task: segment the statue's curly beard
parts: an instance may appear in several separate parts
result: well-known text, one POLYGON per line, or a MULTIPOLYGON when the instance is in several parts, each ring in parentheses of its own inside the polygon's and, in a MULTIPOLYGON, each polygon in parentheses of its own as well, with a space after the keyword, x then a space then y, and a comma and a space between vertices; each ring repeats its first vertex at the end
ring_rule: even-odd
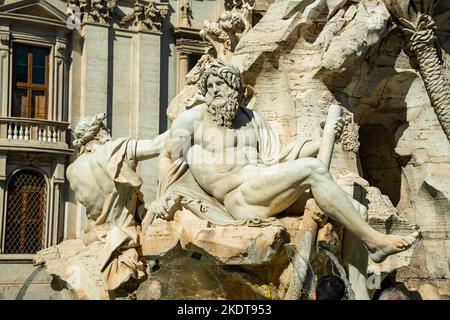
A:
POLYGON ((225 126, 231 129, 233 120, 235 117, 239 107, 238 92, 233 91, 225 96, 218 96, 212 97, 206 101, 208 107, 207 109, 213 120, 219 126, 225 126))

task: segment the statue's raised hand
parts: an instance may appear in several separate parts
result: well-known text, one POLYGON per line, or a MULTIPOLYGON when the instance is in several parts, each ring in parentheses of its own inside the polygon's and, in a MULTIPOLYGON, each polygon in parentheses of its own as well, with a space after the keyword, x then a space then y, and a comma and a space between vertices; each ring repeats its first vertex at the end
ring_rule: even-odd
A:
POLYGON ((336 122, 334 126, 335 138, 336 140, 340 140, 339 139, 343 131, 344 125, 345 125, 344 121, 342 117, 340 117, 336 119, 336 122))
POLYGON ((158 199, 152 202, 149 209, 156 217, 167 220, 171 220, 176 211, 180 209, 181 196, 175 193, 169 192, 164 195, 158 199))
MULTIPOLYGON (((333 128, 334 128, 335 138, 336 142, 340 137, 346 124, 343 118, 342 117, 338 117, 335 121, 334 124, 333 128)), ((323 130, 325 126, 326 123, 324 119, 323 121, 320 122, 320 126, 322 130, 321 132, 321 136, 323 136, 323 130)))

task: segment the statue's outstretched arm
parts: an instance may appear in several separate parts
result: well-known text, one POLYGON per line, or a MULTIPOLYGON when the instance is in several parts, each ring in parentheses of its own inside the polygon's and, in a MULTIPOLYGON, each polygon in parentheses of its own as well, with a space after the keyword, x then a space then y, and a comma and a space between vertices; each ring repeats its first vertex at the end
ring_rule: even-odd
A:
POLYGON ((152 140, 145 139, 141 140, 138 140, 136 150, 136 160, 139 161, 150 159, 159 156, 164 149, 167 142, 167 139, 169 135, 169 131, 166 131, 158 136, 152 140))
POLYGON ((174 169, 177 165, 176 163, 183 165, 187 153, 191 145, 194 133, 195 121, 201 119, 201 114, 195 109, 191 109, 186 111, 176 118, 171 127, 159 156, 158 163, 158 174, 159 184, 158 197, 150 206, 150 212, 155 216, 166 219, 170 219, 179 206, 180 196, 167 191, 167 188, 177 180, 179 171, 174 169))

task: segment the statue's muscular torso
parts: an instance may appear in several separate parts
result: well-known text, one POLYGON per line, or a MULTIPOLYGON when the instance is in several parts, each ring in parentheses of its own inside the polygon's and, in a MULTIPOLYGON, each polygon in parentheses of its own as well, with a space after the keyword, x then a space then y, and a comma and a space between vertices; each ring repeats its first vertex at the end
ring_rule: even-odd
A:
POLYGON ((252 122, 248 115, 240 109, 238 110, 231 129, 226 127, 218 127, 208 114, 206 105, 200 105, 183 113, 174 124, 173 129, 186 134, 186 128, 191 136, 191 146, 188 150, 186 156, 191 171, 195 179, 204 190, 222 203, 228 193, 236 188, 249 178, 257 176, 260 168, 264 166, 259 156, 257 136, 252 122))
POLYGON ((114 190, 114 184, 106 169, 107 150, 104 145, 99 144, 95 146, 95 152, 86 152, 81 155, 68 167, 67 176, 72 190, 73 190, 78 201, 84 205, 87 209, 88 215, 95 219, 101 212, 103 207, 105 197, 114 190))

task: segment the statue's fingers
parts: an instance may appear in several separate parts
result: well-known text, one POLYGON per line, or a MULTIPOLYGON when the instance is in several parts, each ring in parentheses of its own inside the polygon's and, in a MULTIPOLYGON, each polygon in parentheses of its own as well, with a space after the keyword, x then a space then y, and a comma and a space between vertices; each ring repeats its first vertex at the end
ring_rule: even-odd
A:
POLYGON ((159 211, 156 210, 154 211, 153 212, 157 218, 161 218, 161 215, 159 211))
POLYGON ((165 213, 169 211, 170 210, 170 206, 168 202, 165 202, 162 207, 162 211, 165 213))
POLYGON ((155 213, 158 218, 162 218, 163 214, 162 216, 162 212, 159 206, 157 207, 155 207, 155 213))
POLYGON ((155 202, 153 202, 150 204, 150 208, 149 208, 152 213, 156 214, 158 213, 157 206, 156 207, 155 202))
POLYGON ((163 219, 165 212, 163 205, 160 203, 159 202, 157 209, 158 215, 161 219, 162 217, 163 219))

